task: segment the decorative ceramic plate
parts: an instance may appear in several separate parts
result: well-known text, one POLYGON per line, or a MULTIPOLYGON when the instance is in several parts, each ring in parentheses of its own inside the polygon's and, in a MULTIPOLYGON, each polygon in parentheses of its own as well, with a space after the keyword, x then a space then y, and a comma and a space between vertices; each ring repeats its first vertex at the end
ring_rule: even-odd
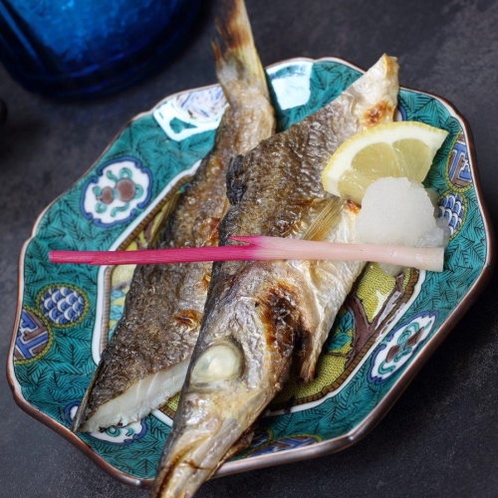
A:
MULTIPOLYGON (((113 268, 49 264, 47 257, 49 249, 129 249, 146 246, 157 222, 166 212, 177 189, 190 177, 199 161, 209 152, 226 102, 218 85, 175 94, 130 122, 80 180, 47 208, 39 218, 21 254, 19 307, 10 350, 8 376, 17 402, 22 408, 70 440, 119 480, 145 486, 153 479, 175 408, 175 399, 138 423, 100 433, 73 434, 68 427, 95 369, 101 353, 121 313, 132 270, 131 266, 113 268)), ((436 157, 425 184, 437 192, 439 215, 448 219, 451 233, 443 273, 408 270, 395 278, 384 275, 376 265, 369 265, 340 312, 320 359, 317 379, 304 387, 288 384, 257 425, 257 436, 249 448, 221 466, 220 475, 307 458, 342 449, 361 438, 378 422, 487 282, 492 262, 490 230, 479 191, 471 139, 466 124, 449 103, 426 93, 402 89, 399 96, 399 119, 421 121, 447 130, 450 134, 436 157)), ((275 64, 268 69, 281 128, 286 128, 328 103, 362 74, 360 70, 338 59, 307 60, 297 59, 275 64)))

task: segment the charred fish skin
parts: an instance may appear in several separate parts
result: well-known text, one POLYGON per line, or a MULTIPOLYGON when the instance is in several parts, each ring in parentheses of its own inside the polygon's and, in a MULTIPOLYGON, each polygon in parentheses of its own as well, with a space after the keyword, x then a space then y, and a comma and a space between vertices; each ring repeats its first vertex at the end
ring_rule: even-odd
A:
MULTIPOLYGON (((73 430, 93 431, 113 425, 125 425, 143 417, 180 390, 199 330, 211 274, 211 262, 173 265, 137 265, 126 300, 124 313, 103 353, 96 372, 74 419, 73 430)), ((176 209, 168 219, 157 239, 157 247, 213 246, 218 244, 218 226, 229 205, 226 195, 226 171, 233 157, 247 152, 263 139, 274 133, 276 122, 264 71, 255 47, 243 0, 226 1, 223 16, 218 23, 219 39, 213 44, 218 78, 228 103, 216 135, 214 148, 207 158, 201 163, 193 179, 179 199, 176 209)))
MULTIPOLYGON (((278 261, 254 261, 250 262, 224 262, 214 264, 202 327, 189 368, 171 433, 161 461, 153 492, 155 498, 192 497, 205 480, 213 475, 232 449, 278 392, 287 378, 295 355, 303 378, 312 377, 316 352, 324 342, 322 330, 330 330, 336 309, 345 297, 361 269, 361 263, 337 269, 326 268, 326 279, 312 262, 278 261), (336 288, 327 286, 337 281, 341 284, 336 288)), ((355 207, 324 192, 321 186, 321 172, 327 159, 343 141, 367 126, 392 119, 397 104, 398 84, 398 65, 394 58, 383 56, 376 64, 335 100, 318 112, 287 130, 265 140, 248 154, 231 163, 227 183, 231 205, 220 226, 220 243, 231 244, 230 236, 259 234, 293 237, 312 236, 319 239, 350 239, 355 207), (325 228, 312 226, 328 206, 336 204, 336 226, 325 228)))

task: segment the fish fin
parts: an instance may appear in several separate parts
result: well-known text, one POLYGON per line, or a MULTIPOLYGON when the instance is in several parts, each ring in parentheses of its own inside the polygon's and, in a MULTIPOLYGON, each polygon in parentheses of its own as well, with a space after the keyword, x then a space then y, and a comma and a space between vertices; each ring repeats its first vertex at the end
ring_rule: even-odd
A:
POLYGON ((243 0, 225 0, 223 7, 217 21, 217 30, 219 35, 212 45, 215 57, 217 77, 229 102, 234 93, 230 91, 232 85, 240 86, 245 85, 249 88, 253 88, 270 100, 265 71, 254 43, 252 31, 245 4, 243 0))
MULTIPOLYGON (((297 349, 298 371, 297 377, 304 383, 311 381, 315 376, 316 364, 333 321, 329 317, 335 317, 366 263, 359 261, 344 262, 338 261, 309 261, 307 272, 312 282, 314 291, 307 304, 307 321, 300 336, 297 349), (323 296, 327 297, 323 301, 323 296)), ((354 201, 345 200, 338 203, 330 202, 319 215, 319 217, 333 219, 333 225, 325 240, 332 242, 354 242, 354 220, 360 208, 354 201)))
POLYGON ((302 238, 308 240, 320 241, 327 240, 328 235, 339 220, 342 208, 344 204, 344 200, 333 195, 326 203, 323 208, 307 229, 302 238))

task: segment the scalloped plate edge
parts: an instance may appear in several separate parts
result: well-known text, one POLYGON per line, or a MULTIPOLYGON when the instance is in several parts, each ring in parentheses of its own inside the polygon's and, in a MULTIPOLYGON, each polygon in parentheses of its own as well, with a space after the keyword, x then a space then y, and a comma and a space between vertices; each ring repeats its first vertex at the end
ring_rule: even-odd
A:
MULTIPOLYGON (((479 209, 482 217, 486 238, 486 258, 482 271, 466 295, 437 332, 411 362, 390 390, 379 403, 363 420, 347 433, 338 437, 309 446, 301 447, 224 463, 215 475, 217 477, 314 458, 340 451, 358 442, 375 428, 399 398, 422 367, 472 305, 488 283, 494 269, 495 259, 493 241, 493 231, 488 213, 483 202, 470 127, 465 119, 448 100, 430 93, 417 90, 402 86, 400 89, 424 94, 441 102, 459 122, 469 140, 469 161, 479 209)), ((17 405, 28 414, 58 433, 75 446, 110 475, 123 483, 139 487, 150 487, 153 479, 141 479, 117 469, 101 457, 87 444, 67 428, 30 404, 23 398, 14 370, 13 357, 17 332, 20 322, 24 284, 23 264, 27 246, 36 234, 40 222, 47 210, 63 196, 64 192, 49 204, 37 217, 30 236, 22 246, 19 258, 18 284, 18 298, 15 321, 8 354, 7 369, 7 379, 17 405)), ((122 127, 97 159, 80 177, 92 170, 121 132, 135 120, 147 115, 151 115, 165 100, 195 91, 212 88, 219 85, 213 84, 178 92, 167 96, 149 110, 138 114, 132 118, 122 127)), ((365 71, 349 62, 337 57, 325 57, 317 59, 297 57, 273 63, 266 68, 268 72, 276 72, 279 68, 293 63, 329 61, 344 65, 361 72, 365 71)))

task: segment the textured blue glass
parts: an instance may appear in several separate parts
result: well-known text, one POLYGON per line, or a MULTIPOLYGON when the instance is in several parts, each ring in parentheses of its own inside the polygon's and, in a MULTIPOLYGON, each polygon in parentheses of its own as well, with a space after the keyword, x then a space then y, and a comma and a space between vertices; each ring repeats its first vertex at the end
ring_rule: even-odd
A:
POLYGON ((173 56, 190 36, 199 8, 200 0, 0 0, 0 60, 16 80, 29 90, 60 97, 70 97, 111 93, 135 82, 167 64, 169 58, 173 56))

